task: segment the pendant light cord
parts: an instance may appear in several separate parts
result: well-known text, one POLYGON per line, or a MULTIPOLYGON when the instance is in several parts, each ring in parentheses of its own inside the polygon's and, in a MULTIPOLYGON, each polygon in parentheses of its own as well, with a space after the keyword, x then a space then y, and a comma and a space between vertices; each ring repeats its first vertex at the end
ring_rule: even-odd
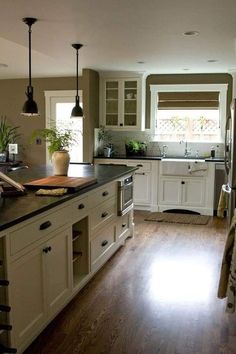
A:
POLYGON ((76 59, 77 57, 76 64, 76 79, 77 77, 76 82, 76 91, 77 89, 76 94, 76 96, 77 100, 79 96, 78 93, 78 88, 79 90, 78 85, 78 48, 76 51, 76 59))
POLYGON ((29 85, 31 88, 31 31, 32 33, 31 29, 31 25, 29 25, 29 85))

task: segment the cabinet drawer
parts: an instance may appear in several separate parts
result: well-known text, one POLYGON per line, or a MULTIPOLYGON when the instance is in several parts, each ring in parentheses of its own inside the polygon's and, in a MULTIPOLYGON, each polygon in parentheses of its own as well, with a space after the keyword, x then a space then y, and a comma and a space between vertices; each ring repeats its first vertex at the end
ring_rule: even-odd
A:
POLYGON ((128 213, 120 217, 119 218, 117 224, 117 240, 121 239, 125 233, 126 233, 130 226, 130 213, 128 213))
POLYGON ((151 171, 152 165, 152 163, 151 162, 143 161, 139 160, 141 161, 131 161, 129 160, 127 164, 129 166, 139 167, 139 168, 138 172, 142 172, 151 171))
POLYGON ((91 207, 95 207, 99 204, 111 198, 111 197, 115 197, 117 193, 117 184, 115 181, 114 183, 106 185, 103 188, 99 189, 96 193, 96 191, 89 196, 89 203, 91 207))
POLYGON ((58 228, 59 228, 67 223, 71 216, 70 209, 68 206, 57 211, 52 213, 48 213, 44 217, 38 218, 34 221, 25 225, 10 233, 10 254, 13 255, 31 244, 47 235, 58 228))
POLYGON ((78 198, 77 201, 72 204, 72 214, 73 220, 77 221, 81 219, 88 214, 89 206, 88 196, 87 196, 83 198, 78 198))
POLYGON ((92 270, 102 263, 104 263, 107 258, 108 254, 110 256, 113 252, 113 248, 115 245, 115 225, 112 223, 107 227, 96 234, 95 238, 91 241, 91 266, 92 270))
POLYGON ((117 202, 116 198, 111 198, 105 202, 100 204, 95 208, 91 211, 91 232, 93 232, 98 228, 105 225, 108 222, 114 217, 116 216, 117 212, 117 202))

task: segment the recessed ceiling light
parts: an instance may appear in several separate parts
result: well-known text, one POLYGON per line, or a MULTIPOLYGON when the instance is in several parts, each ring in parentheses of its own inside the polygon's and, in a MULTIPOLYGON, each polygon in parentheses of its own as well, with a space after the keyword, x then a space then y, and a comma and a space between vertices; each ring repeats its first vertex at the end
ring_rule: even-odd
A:
POLYGON ((199 35, 199 32, 197 31, 187 31, 183 33, 185 36, 195 36, 199 35))
POLYGON ((218 62, 218 60, 216 59, 210 59, 206 61, 210 63, 218 62))
POLYGON ((145 62, 143 61, 139 61, 136 63, 140 64, 144 64, 145 62))
POLYGON ((4 63, 0 63, 0 67, 5 68, 9 67, 8 66, 8 65, 4 63))

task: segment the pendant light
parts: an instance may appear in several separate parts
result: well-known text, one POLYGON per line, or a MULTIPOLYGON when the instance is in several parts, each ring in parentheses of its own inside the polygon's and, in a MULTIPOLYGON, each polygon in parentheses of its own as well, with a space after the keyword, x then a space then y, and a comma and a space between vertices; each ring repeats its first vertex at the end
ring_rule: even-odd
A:
POLYGON ((28 116, 39 116, 37 104, 33 99, 33 88, 31 84, 31 27, 37 20, 36 18, 27 17, 22 19, 22 21, 28 25, 29 29, 28 31, 29 35, 29 84, 27 87, 27 92, 25 93, 27 97, 27 99, 23 106, 22 112, 21 115, 28 116))
POLYGON ((72 110, 71 115, 72 119, 74 117, 83 117, 83 111, 79 104, 78 86, 78 50, 84 45, 80 44, 72 44, 72 46, 75 50, 76 48, 76 92, 75 105, 73 109, 72 110))

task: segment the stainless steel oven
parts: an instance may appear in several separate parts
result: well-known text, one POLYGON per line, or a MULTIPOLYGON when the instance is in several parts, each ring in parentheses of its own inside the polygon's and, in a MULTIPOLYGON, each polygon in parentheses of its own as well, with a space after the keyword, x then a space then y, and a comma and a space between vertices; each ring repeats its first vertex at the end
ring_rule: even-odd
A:
POLYGON ((131 176, 126 177, 118 182, 118 215, 120 216, 124 215, 133 208, 133 175, 129 175, 131 176))

